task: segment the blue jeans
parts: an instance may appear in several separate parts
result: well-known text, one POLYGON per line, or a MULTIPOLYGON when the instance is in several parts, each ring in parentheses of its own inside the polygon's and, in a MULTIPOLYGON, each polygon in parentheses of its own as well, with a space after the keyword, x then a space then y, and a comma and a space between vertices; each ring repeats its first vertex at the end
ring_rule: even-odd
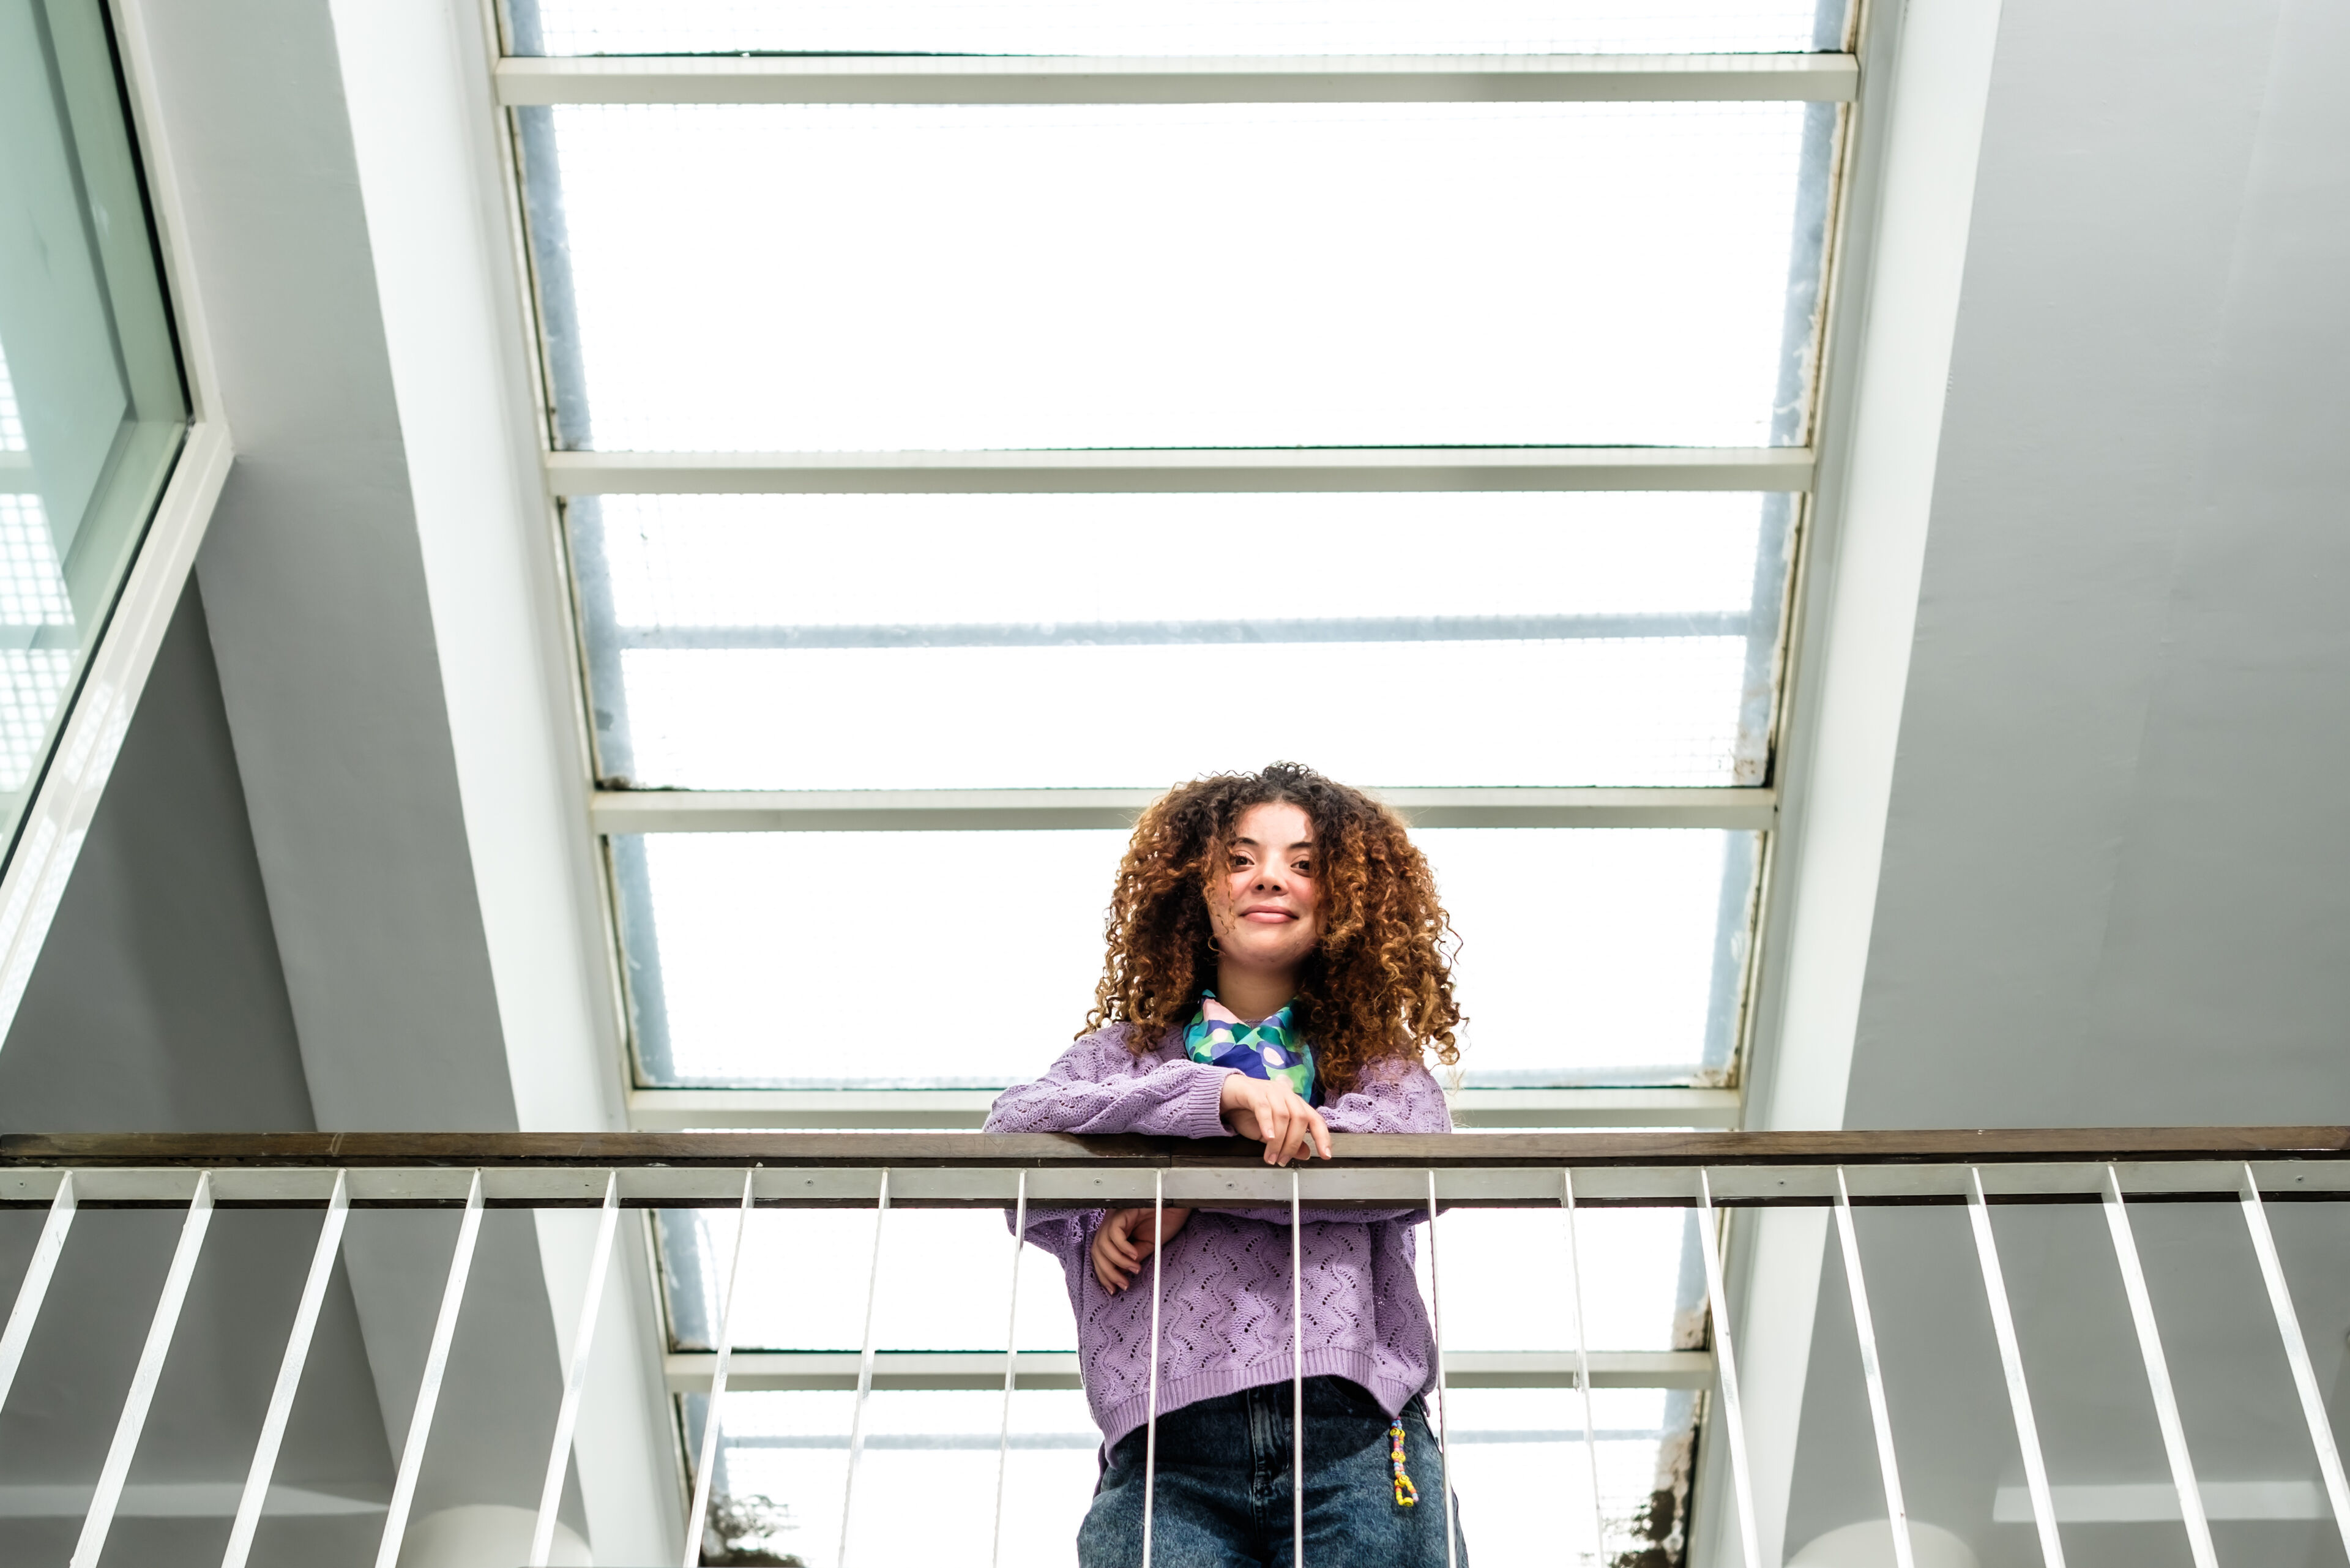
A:
MULTIPOLYGON (((1286 1381, 1191 1404, 1159 1417, 1158 1426, 1152 1568, 1287 1568, 1294 1562, 1292 1385, 1286 1381)), ((1368 1392, 1345 1378, 1321 1376, 1305 1380, 1305 1560, 1310 1568, 1446 1568, 1443 1466, 1421 1402, 1416 1397, 1402 1413, 1408 1472, 1419 1493, 1416 1506, 1399 1507, 1395 1499, 1388 1417, 1368 1392)), ((1140 1568, 1146 1431, 1138 1428, 1117 1444, 1077 1538, 1080 1568, 1140 1568)), ((1468 1568, 1465 1543, 1456 1542, 1458 1568, 1468 1568)))

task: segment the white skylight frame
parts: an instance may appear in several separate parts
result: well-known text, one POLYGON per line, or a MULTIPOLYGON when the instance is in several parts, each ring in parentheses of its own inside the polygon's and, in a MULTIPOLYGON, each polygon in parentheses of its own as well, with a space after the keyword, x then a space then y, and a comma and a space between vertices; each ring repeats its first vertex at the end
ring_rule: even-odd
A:
MULTIPOLYGON (((1544 101, 1792 100, 1855 105, 1859 94, 1856 55, 1253 59, 1248 61, 611 58, 501 60, 496 86, 501 104, 870 102, 939 103, 1347 101, 1354 89, 1377 101, 1477 100, 1518 92, 1544 101)), ((549 495, 764 493, 1190 493, 1701 490, 1765 491, 1791 497, 1791 546, 1770 730, 1777 757, 1804 566, 1802 541, 1817 455, 1812 444, 1753 448, 1246 449, 836 452, 653 452, 563 451, 551 440, 545 459, 549 495)), ((1631 826, 1734 828, 1758 833, 1761 843, 1736 989, 1741 1001, 1731 1082, 1713 1087, 1462 1088, 1453 1099, 1462 1127, 1737 1127, 1755 965, 1770 890, 1779 792, 1769 778, 1755 786, 1711 788, 1464 788, 1382 792, 1419 826, 1631 826)), ((596 833, 885 830, 1124 826, 1152 792, 1124 790, 599 791, 591 814, 596 833)), ((976 1127, 993 1090, 665 1088, 627 1085, 633 1127, 976 1127)), ((1833 136, 1804 426, 1816 431, 1824 341, 1835 296, 1849 112, 1833 136)), ((1627 1353, 1608 1380, 1623 1386, 1690 1388, 1710 1376, 1687 1352, 1648 1358, 1627 1353)), ((1567 1376, 1546 1352, 1487 1353, 1489 1386, 1559 1386, 1567 1376)), ((774 1354, 773 1386, 825 1386, 816 1352, 774 1354)), ((670 1351, 677 1389, 694 1384, 693 1353, 670 1351)), ((615 931, 615 986, 627 963, 615 931)), ((518 224, 526 275, 536 278, 518 224)))

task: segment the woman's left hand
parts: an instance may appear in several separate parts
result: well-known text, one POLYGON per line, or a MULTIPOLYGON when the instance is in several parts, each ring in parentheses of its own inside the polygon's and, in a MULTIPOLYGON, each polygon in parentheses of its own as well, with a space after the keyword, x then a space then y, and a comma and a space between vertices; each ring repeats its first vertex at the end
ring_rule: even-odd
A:
POLYGON ((1113 1295, 1129 1285, 1158 1241, 1171 1240, 1188 1220, 1191 1210, 1188 1207, 1165 1206, 1163 1234, 1154 1237, 1152 1207, 1111 1210, 1096 1231, 1089 1257, 1097 1281, 1113 1295))

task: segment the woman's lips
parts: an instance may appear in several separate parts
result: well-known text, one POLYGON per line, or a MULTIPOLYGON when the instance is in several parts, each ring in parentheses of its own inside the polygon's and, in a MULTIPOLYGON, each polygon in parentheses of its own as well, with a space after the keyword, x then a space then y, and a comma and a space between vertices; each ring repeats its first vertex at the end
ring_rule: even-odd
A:
POLYGON ((1242 911, 1240 918, 1248 920, 1254 920, 1265 923, 1287 923, 1298 918, 1294 912, 1271 907, 1260 907, 1242 911))

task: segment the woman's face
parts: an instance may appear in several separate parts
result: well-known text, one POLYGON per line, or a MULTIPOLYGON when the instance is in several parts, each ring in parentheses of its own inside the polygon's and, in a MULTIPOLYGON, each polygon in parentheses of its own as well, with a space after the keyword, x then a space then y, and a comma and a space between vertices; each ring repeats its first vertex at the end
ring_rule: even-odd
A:
POLYGON ((1264 804, 1249 808, 1239 818, 1226 871, 1211 884, 1211 917, 1222 962, 1272 973, 1293 973, 1315 947, 1323 930, 1318 901, 1318 864, 1310 819, 1302 808, 1290 804, 1264 804))

